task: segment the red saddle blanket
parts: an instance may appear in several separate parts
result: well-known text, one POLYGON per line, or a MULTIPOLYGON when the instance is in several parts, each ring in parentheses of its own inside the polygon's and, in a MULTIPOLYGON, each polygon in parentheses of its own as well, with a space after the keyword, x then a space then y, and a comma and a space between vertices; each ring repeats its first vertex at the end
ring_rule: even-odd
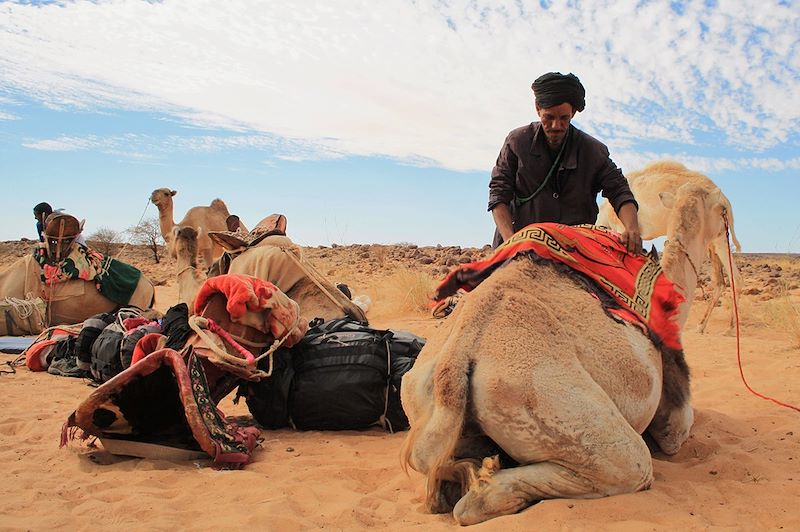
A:
POLYGON ((628 253, 617 233, 588 225, 574 226, 552 223, 538 223, 525 227, 500 246, 491 258, 462 265, 447 275, 435 292, 433 298, 437 302, 455 293, 459 289, 470 291, 483 281, 496 269, 519 254, 532 252, 542 258, 565 264, 591 279, 617 302, 621 308, 606 308, 607 311, 626 320, 642 325, 668 348, 681 350, 680 331, 674 319, 684 298, 664 274, 659 263, 648 256, 628 253))

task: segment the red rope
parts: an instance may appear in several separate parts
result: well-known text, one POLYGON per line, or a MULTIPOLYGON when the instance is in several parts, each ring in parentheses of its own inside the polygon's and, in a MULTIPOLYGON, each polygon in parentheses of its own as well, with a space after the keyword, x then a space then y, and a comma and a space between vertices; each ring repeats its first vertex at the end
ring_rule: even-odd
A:
POLYGON ((733 306, 736 324, 736 343, 738 367, 741 379, 746 389, 756 396, 763 399, 770 401, 780 406, 792 409, 796 411, 800 412, 800 408, 796 406, 786 403, 760 393, 751 388, 744 375, 741 358, 740 339, 740 327, 735 282, 733 272, 733 260, 729 238, 729 231, 727 215, 723 210, 723 217, 726 233, 726 240, 729 262, 729 273, 732 292, 733 306))
POLYGON ((255 365, 255 358, 253 354, 238 343, 233 338, 229 333, 210 318, 206 318, 208 325, 207 329, 218 335, 230 345, 236 349, 239 354, 243 356, 249 365, 255 365))

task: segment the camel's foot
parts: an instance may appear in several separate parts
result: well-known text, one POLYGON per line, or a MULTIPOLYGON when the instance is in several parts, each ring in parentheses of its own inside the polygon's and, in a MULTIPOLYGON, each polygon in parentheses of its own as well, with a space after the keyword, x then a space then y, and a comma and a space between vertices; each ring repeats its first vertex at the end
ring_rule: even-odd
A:
POLYGON ((534 503, 524 492, 514 488, 515 482, 495 481, 494 476, 495 472, 499 470, 499 460, 487 463, 493 459, 488 458, 484 460, 484 465, 476 476, 476 481, 456 504, 453 510, 454 519, 461 525, 470 525, 479 523, 498 516, 513 514, 534 503))
POLYGON ((445 465, 439 468, 436 475, 436 485, 430 494, 427 502, 429 510, 433 513, 450 513, 459 499, 477 482, 479 468, 477 459, 463 459, 445 465))

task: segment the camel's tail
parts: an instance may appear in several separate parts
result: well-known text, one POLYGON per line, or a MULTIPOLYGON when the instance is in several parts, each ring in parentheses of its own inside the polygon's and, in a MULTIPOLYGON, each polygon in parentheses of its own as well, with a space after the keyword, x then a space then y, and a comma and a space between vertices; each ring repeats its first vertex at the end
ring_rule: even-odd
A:
POLYGON ((722 192, 721 194, 723 199, 724 205, 727 211, 728 228, 730 233, 731 238, 735 247, 737 253, 741 252, 741 247, 734 230, 734 224, 732 207, 727 197, 722 192))
POLYGON ((445 356, 436 364, 433 377, 433 404, 430 416, 412 427, 401 451, 401 461, 405 469, 413 461, 416 469, 428 473, 426 503, 429 508, 437 508, 437 499, 442 481, 453 479, 443 478, 442 471, 452 471, 451 465, 454 460, 455 451, 461 437, 465 418, 469 391, 469 381, 471 370, 470 357, 458 349, 450 350, 450 356, 445 356))
POLYGON ((224 214, 226 219, 230 214, 226 205, 224 201, 218 198, 216 198, 211 202, 210 207, 224 214))

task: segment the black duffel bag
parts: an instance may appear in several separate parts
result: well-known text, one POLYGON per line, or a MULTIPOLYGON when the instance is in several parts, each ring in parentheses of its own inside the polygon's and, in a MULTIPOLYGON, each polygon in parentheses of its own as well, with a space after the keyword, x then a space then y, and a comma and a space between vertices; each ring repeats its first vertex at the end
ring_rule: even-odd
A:
MULTIPOLYGON (((375 330, 348 317, 322 323, 310 328, 302 340, 289 350, 278 350, 274 355, 272 375, 257 382, 248 382, 241 384, 238 395, 244 396, 251 413, 261 426, 272 429, 291 425, 300 430, 352 430, 363 429, 377 424, 391 431, 407 430, 408 421, 400 403, 400 384, 403 376, 413 365, 426 339, 404 331, 375 330)), ((259 368, 267 370, 269 361, 265 358, 259 362, 259 368)))
POLYGON ((362 429, 382 422, 386 412, 390 362, 389 345, 390 332, 371 329, 349 319, 328 321, 310 329, 303 339, 292 348, 294 375, 289 396, 289 410, 292 422, 297 429, 333 430, 362 429))

